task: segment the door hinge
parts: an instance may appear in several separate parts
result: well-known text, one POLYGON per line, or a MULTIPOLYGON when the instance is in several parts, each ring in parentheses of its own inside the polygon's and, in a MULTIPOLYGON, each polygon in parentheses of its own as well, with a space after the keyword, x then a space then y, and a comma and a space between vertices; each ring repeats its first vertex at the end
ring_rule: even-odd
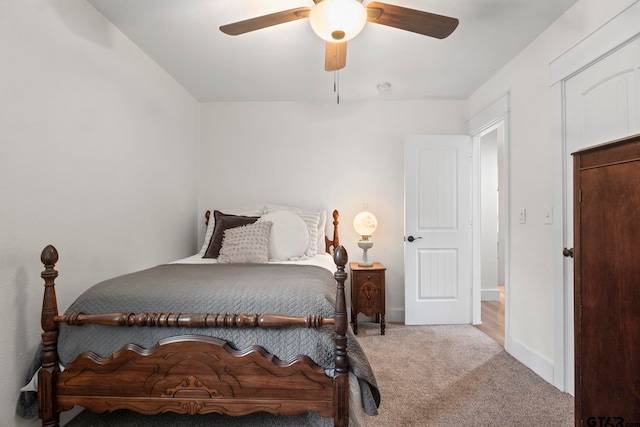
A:
POLYGON ((579 203, 583 202, 582 201, 582 190, 579 190, 578 199, 579 203))

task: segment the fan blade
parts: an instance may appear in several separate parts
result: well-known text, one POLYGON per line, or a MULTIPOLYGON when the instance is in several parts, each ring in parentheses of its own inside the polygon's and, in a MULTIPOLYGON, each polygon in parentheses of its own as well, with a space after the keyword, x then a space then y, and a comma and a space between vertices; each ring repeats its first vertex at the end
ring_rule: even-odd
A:
POLYGON ((220 27, 221 31, 229 35, 238 35, 276 25, 296 20, 303 19, 308 17, 311 9, 309 8, 301 7, 258 17, 225 25, 220 27))
POLYGON ((347 42, 341 42, 337 43, 333 42, 327 42, 325 52, 325 71, 336 71, 345 67, 346 65, 346 60, 347 42))
POLYGON ((378 2, 372 2, 366 6, 368 17, 368 22, 376 23, 440 39, 446 38, 455 30, 459 23, 458 19, 402 7, 378 2))

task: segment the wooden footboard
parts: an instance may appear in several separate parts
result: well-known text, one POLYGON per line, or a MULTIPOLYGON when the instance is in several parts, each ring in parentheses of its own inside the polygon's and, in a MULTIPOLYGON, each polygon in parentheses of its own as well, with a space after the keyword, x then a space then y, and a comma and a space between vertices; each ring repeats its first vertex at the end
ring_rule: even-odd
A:
POLYGON ((170 411, 185 414, 203 414, 215 412, 231 415, 244 415, 258 411, 295 416, 308 410, 315 410, 325 417, 333 417, 333 380, 307 357, 301 355, 288 363, 279 360, 258 347, 241 352, 231 349, 226 342, 213 338, 193 335, 174 337, 163 340, 153 349, 145 350, 131 344, 107 358, 100 358, 91 353, 84 353, 55 378, 56 400, 60 411, 70 410, 76 404, 96 412, 112 411, 118 409, 127 409, 146 414, 153 414, 170 411))
POLYGON ((316 410, 321 416, 334 418, 335 426, 347 427, 349 394, 347 343, 346 333, 348 324, 345 291, 347 252, 342 246, 335 247, 334 258, 337 268, 334 276, 337 284, 335 314, 334 318, 324 318, 311 314, 305 318, 275 315, 242 315, 195 313, 185 314, 141 313, 116 313, 97 315, 74 313, 64 316, 58 315, 54 281, 58 274, 54 267, 59 255, 53 246, 47 246, 40 257, 46 269, 42 272, 45 286, 42 314, 42 366, 38 378, 38 393, 39 413, 43 426, 59 426, 59 413, 78 405, 97 412, 127 409, 146 414, 173 412, 188 414, 220 413, 230 415, 243 415, 260 411, 286 415, 294 415, 316 410), (57 346, 59 321, 74 325, 93 323, 112 326, 242 327, 317 327, 333 324, 335 336, 335 373, 331 378, 308 357, 301 355, 285 363, 258 346, 244 351, 233 350, 222 340, 203 336, 187 335, 165 339, 149 350, 130 344, 108 357, 102 358, 90 352, 82 353, 60 373, 57 346))

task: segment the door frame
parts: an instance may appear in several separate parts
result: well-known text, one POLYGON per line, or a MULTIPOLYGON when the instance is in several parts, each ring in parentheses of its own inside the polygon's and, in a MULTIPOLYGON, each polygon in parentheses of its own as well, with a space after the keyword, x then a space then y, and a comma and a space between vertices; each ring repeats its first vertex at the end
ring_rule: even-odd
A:
POLYGON ((568 225, 566 216, 567 174, 573 171, 566 171, 565 162, 566 141, 565 134, 565 88, 567 80, 629 43, 640 37, 640 30, 636 24, 640 19, 640 2, 637 0, 627 7, 597 30, 583 39, 549 64, 550 72, 552 142, 553 150, 553 182, 555 183, 553 191, 554 217, 553 223, 554 245, 553 255, 554 277, 553 313, 554 335, 554 362, 553 385, 563 392, 574 393, 573 371, 574 367, 572 306, 573 300, 573 283, 568 283, 567 271, 568 263, 562 255, 563 247, 573 247, 572 242, 565 242, 565 230, 568 225))
POLYGON ((472 292, 473 296, 472 319, 474 324, 481 324, 481 205, 480 201, 481 189, 481 160, 480 151, 481 137, 502 123, 504 132, 504 186, 503 190, 505 220, 503 224, 504 228, 505 302, 505 328, 504 347, 507 352, 511 347, 510 330, 510 305, 509 301, 510 263, 510 194, 509 127, 509 93, 507 92, 487 106, 467 122, 467 132, 472 138, 472 151, 473 155, 472 174, 472 199, 473 243, 472 252, 473 260, 472 275, 472 292))

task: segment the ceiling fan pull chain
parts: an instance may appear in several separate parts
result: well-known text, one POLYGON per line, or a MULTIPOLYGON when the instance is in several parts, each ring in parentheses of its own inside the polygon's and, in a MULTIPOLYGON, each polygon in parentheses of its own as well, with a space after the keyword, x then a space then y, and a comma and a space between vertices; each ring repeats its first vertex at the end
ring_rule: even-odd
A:
POLYGON ((339 74, 339 70, 335 70, 337 71, 334 71, 334 92, 336 92, 337 105, 340 101, 340 89, 339 74))

